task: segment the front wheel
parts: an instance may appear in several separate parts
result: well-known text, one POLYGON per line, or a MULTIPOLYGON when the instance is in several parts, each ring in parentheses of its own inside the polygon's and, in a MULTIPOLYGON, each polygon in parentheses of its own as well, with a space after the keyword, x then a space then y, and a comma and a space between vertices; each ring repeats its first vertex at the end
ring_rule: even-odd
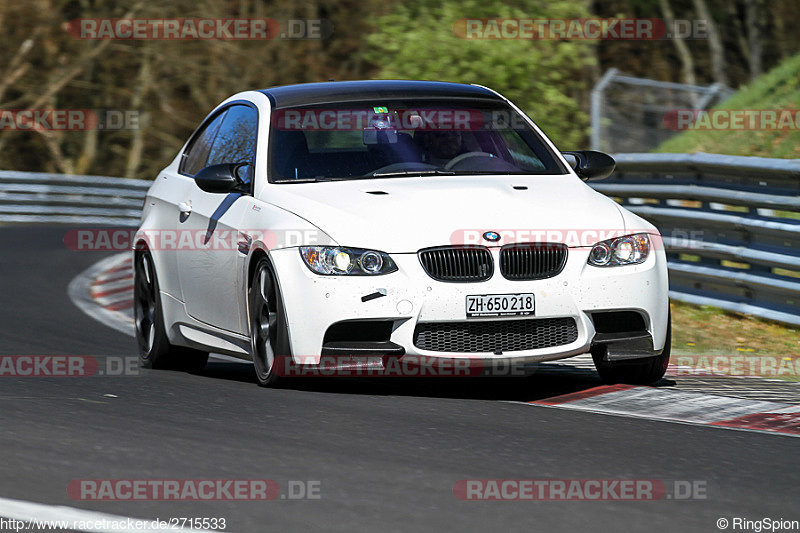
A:
POLYGON ((593 361, 600 377, 606 383, 611 384, 620 383, 638 385, 649 385, 658 382, 665 374, 669 363, 671 351, 671 312, 668 316, 668 324, 664 348, 661 354, 656 356, 632 360, 626 360, 613 362, 604 360, 606 353, 605 347, 592 350, 593 361))

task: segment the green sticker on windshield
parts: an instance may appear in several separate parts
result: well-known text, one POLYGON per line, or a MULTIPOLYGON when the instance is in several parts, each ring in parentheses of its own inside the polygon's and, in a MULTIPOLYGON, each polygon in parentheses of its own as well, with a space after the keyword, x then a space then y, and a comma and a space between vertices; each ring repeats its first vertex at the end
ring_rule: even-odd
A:
POLYGON ((378 106, 374 107, 373 108, 374 113, 388 113, 388 108, 386 107, 376 107, 378 106))

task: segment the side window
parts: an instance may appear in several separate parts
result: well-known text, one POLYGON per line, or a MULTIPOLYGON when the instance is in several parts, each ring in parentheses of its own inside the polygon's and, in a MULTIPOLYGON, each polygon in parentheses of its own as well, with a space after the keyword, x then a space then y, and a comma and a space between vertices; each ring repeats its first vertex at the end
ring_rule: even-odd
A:
POLYGON ((200 170, 207 166, 207 161, 215 138, 228 111, 223 111, 210 122, 205 127, 195 138, 184 154, 180 170, 181 173, 193 176, 200 170))
POLYGON ((208 159, 207 165, 226 163, 253 163, 255 155, 257 122, 258 117, 257 113, 253 108, 243 105, 236 105, 229 108, 213 143, 208 159))

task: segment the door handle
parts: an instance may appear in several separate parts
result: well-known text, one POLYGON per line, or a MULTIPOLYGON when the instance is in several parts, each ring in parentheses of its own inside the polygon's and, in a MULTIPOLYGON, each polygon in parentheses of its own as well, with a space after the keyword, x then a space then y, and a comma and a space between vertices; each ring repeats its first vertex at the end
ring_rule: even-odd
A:
POLYGON ((191 201, 186 201, 178 204, 178 208, 180 213, 184 216, 188 216, 192 211, 191 201))

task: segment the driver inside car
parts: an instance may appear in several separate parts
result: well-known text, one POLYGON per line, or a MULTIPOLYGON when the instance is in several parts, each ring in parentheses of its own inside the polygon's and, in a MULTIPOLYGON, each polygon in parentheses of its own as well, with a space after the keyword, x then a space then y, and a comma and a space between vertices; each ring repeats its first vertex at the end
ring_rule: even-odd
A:
POLYGON ((421 143, 423 150, 423 161, 430 164, 443 167, 451 160, 458 155, 465 152, 462 133, 458 131, 435 131, 433 132, 424 132, 421 136, 421 143))

